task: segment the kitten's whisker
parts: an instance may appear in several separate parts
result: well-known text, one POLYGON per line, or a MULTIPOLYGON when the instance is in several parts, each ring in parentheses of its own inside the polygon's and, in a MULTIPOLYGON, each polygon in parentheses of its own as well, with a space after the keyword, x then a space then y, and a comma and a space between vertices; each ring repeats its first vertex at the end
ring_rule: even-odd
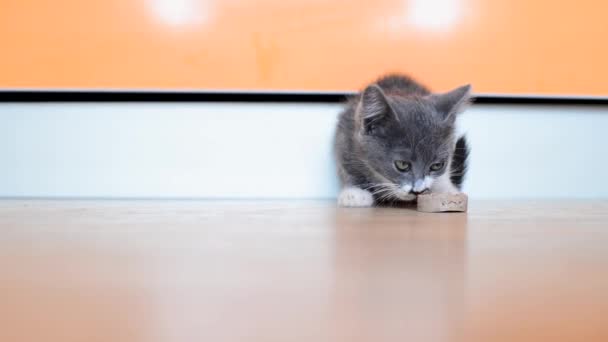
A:
POLYGON ((391 190, 393 188, 384 186, 382 187, 374 187, 374 189, 370 192, 374 193, 372 194, 379 193, 391 190))
POLYGON ((365 184, 361 185, 362 189, 367 190, 371 190, 372 192, 383 189, 392 189, 396 187, 396 185, 392 183, 376 183, 372 184, 365 184))
POLYGON ((395 197, 395 191, 391 189, 390 191, 380 196, 379 200, 384 201, 389 199, 393 197, 395 197))
POLYGON ((380 189, 373 192, 372 191, 372 195, 380 195, 380 194, 393 191, 394 190, 386 188, 384 189, 380 189))

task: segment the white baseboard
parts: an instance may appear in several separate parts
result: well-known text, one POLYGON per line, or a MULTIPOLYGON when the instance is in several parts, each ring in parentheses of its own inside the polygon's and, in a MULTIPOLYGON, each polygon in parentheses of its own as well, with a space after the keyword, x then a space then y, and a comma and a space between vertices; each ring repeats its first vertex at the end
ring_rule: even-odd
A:
MULTIPOLYGON (((123 103, 0 103, 0 197, 11 197, 259 198, 334 198, 338 189, 332 157, 331 144, 334 126, 340 106, 331 104, 123 103)), ((608 198, 607 162, 608 136, 608 106, 572 106, 476 105, 461 117, 461 129, 467 132, 472 148, 470 172, 464 187, 472 198, 608 198)))

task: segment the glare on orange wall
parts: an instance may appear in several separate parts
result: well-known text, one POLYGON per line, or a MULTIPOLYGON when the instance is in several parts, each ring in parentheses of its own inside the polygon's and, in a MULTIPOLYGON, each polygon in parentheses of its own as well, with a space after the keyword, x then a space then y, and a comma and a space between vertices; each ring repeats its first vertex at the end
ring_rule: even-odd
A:
POLYGON ((353 90, 383 73, 398 71, 409 73, 435 89, 442 90, 471 82, 479 93, 582 95, 608 95, 608 46, 603 43, 608 35, 605 15, 608 11, 608 2, 596 0, 557 3, 547 0, 417 0, 337 1, 315 0, 64 0, 49 1, 28 0, 0 0, 0 88, 71 88, 297 90, 353 90))

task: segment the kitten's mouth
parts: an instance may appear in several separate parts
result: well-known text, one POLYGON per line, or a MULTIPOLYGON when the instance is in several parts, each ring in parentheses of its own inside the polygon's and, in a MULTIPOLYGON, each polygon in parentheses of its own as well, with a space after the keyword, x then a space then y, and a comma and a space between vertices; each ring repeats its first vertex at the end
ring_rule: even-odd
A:
POLYGON ((410 195, 411 194, 416 196, 429 193, 431 191, 428 189, 426 189, 422 191, 410 191, 410 195))
POLYGON ((399 191, 400 192, 396 192, 395 194, 398 199, 407 201, 414 200, 416 197, 416 195, 411 192, 399 191))

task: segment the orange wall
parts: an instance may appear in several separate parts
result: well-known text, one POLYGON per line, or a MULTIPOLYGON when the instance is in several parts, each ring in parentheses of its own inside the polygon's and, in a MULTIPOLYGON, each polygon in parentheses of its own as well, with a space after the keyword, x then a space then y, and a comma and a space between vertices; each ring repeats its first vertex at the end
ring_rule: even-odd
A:
POLYGON ((601 0, 556 1, 552 0, 353 0, 345 1, 303 0, 0 0, 0 87, 70 88, 261 89, 319 90, 346 90, 358 88, 381 73, 392 71, 406 71, 439 91, 470 81, 478 93, 608 95, 608 24, 606 17, 608 2, 601 0), (441 11, 431 7, 437 4, 453 10, 441 11))

